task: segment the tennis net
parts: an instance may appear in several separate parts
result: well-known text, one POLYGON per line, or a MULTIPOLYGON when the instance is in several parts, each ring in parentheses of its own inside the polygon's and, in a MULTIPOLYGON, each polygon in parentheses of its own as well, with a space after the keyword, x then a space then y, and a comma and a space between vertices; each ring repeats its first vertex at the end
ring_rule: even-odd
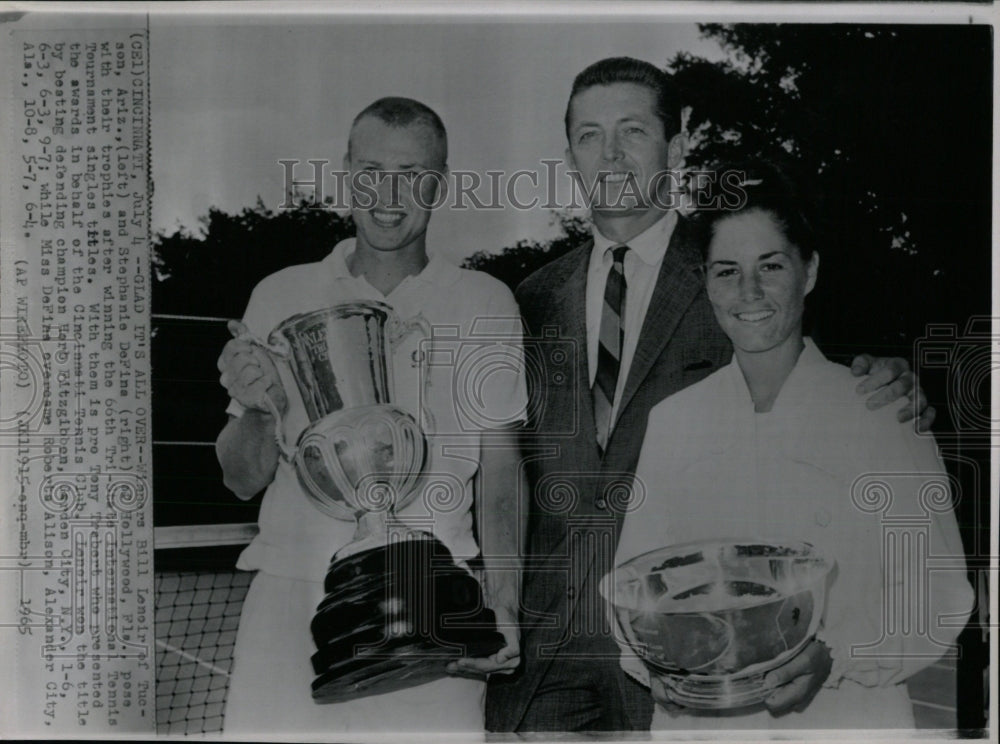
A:
POLYGON ((236 634, 242 607, 253 573, 234 569, 236 556, 256 532, 256 524, 230 524, 164 527, 156 528, 155 617, 156 657, 156 721, 158 734, 183 735, 221 732, 236 634))

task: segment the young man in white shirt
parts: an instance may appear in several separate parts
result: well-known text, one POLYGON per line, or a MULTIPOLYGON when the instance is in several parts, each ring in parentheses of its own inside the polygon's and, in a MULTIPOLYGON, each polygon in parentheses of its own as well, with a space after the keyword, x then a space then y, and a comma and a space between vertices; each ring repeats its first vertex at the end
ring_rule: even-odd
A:
MULTIPOLYGON (((494 612, 507 645, 489 658, 459 660, 449 665, 453 676, 394 692, 330 705, 316 705, 309 696, 312 679, 310 621, 323 595, 323 579, 331 555, 353 539, 355 524, 324 515, 307 498, 290 462, 280 459, 271 404, 280 413, 286 441, 295 442, 309 421, 288 368, 277 369, 263 349, 241 340, 230 340, 219 359, 221 381, 231 395, 230 417, 216 444, 227 487, 246 500, 266 488, 259 519, 260 534, 240 557, 238 567, 258 571, 244 604, 226 710, 226 733, 285 733, 482 731, 485 674, 509 671, 519 664, 519 640, 516 622, 518 531, 518 455, 516 429, 526 407, 523 374, 490 375, 482 392, 479 429, 458 417, 455 366, 431 367, 425 401, 421 397, 418 333, 391 351, 395 383, 395 404, 415 415, 425 403, 433 414, 434 431, 427 431, 428 455, 415 500, 396 514, 401 522, 432 531, 462 567, 482 551, 485 602, 494 612), (473 533, 473 513, 478 517, 478 546, 473 533)), ((253 291, 242 323, 231 326, 236 335, 247 330, 261 338, 291 315, 359 300, 376 300, 390 305, 404 321, 420 314, 433 326, 445 326, 469 342, 457 355, 475 353, 474 326, 483 317, 503 319, 510 350, 520 356, 520 326, 512 294, 503 284, 482 273, 456 268, 426 250, 426 229, 447 174, 447 139, 441 119, 427 106, 411 99, 387 98, 369 105, 353 122, 344 166, 351 179, 357 238, 341 242, 323 262, 287 268, 264 279, 253 291)))

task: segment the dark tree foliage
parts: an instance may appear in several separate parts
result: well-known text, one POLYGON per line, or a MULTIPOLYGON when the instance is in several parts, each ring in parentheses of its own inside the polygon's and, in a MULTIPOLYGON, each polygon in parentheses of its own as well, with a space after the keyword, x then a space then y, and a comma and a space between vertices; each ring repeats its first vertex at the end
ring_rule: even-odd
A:
POLYGON ((479 251, 470 256, 463 263, 463 267, 486 272, 505 283, 513 291, 521 281, 542 266, 568 252, 590 238, 590 224, 577 216, 559 215, 559 222, 563 234, 555 238, 544 241, 522 239, 513 246, 505 248, 499 253, 479 251))
POLYGON ((293 209, 269 210, 261 202, 236 214, 229 214, 213 207, 201 221, 201 235, 180 231, 170 236, 158 236, 154 244, 154 267, 157 275, 156 290, 153 294, 153 313, 186 314, 238 318, 242 316, 253 287, 264 277, 287 266, 318 261, 325 257, 337 242, 354 234, 353 221, 334 212, 303 201, 293 209))
MULTIPOLYGON (((695 137, 688 165, 707 168, 752 157, 764 157, 782 164, 803 185, 802 202, 809 207, 822 235, 820 283, 810 302, 810 326, 828 353, 845 358, 861 350, 911 357, 914 341, 924 335, 927 323, 954 324, 961 334, 969 317, 989 314, 992 84, 992 39, 988 28, 965 26, 910 26, 705 24, 700 30, 723 45, 729 59, 718 64, 680 52, 667 64, 692 111, 688 129, 695 137)), ((538 266, 576 246, 588 236, 584 223, 562 221, 565 235, 550 241, 523 241, 497 255, 475 254, 466 265, 492 273, 513 287, 538 266)))
POLYGON ((992 83, 992 40, 989 28, 979 26, 721 25, 701 25, 702 32, 720 42, 730 58, 720 65, 680 53, 669 63, 692 111, 689 127, 699 141, 690 159, 703 166, 760 155, 789 165, 804 184, 803 200, 813 205, 822 234, 820 281, 812 303, 816 332, 832 352, 867 350, 910 356, 913 340, 923 335, 926 323, 955 323, 961 331, 969 317, 989 313, 992 83))
MULTIPOLYGON (((705 24, 702 33, 721 42, 729 57, 719 64, 680 52, 668 62, 692 112, 688 127, 696 142, 688 164, 702 167, 761 155, 786 164, 802 183, 804 203, 812 204, 823 237, 820 281, 812 301, 813 331, 831 354, 868 350, 910 356, 913 340, 923 335, 926 323, 955 323, 961 328, 969 317, 989 313, 992 95, 990 29, 971 26, 908 26, 705 24)), ((350 219, 303 202, 295 209, 273 212, 260 205, 233 215, 211 208, 197 235, 185 231, 156 240, 157 285, 153 297, 155 312, 239 317, 255 282, 284 266, 318 260, 353 229, 350 219)), ((562 236, 545 241, 524 239, 496 254, 476 253, 464 265, 489 272, 513 288, 538 267, 585 241, 589 230, 582 220, 561 215, 562 236)))

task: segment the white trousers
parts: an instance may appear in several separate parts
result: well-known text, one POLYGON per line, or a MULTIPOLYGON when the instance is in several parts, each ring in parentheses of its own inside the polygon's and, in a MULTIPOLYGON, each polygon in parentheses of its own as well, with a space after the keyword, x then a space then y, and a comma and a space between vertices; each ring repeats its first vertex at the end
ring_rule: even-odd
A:
POLYGON ((449 677, 391 693, 366 697, 344 703, 318 704, 311 699, 311 683, 315 675, 309 658, 315 651, 309 624, 323 596, 323 584, 274 576, 259 572, 252 582, 243 607, 234 652, 234 659, 225 712, 224 735, 250 739, 289 734, 298 738, 343 740, 343 732, 351 732, 358 741, 368 732, 382 737, 395 733, 410 740, 421 734, 461 734, 462 741, 483 739, 485 682, 461 677, 449 677))

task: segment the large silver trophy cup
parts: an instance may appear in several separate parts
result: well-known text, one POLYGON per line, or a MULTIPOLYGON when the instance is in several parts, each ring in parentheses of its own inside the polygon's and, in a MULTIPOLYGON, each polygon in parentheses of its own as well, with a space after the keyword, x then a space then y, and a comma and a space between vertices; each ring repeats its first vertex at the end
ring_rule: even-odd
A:
POLYGON ((603 578, 600 587, 601 595, 612 604, 619 632, 651 673, 662 679, 668 697, 685 707, 705 709, 726 709, 758 704, 771 692, 764 679, 765 674, 789 661, 813 638, 821 621, 825 605, 827 576, 833 566, 806 543, 763 540, 720 540, 682 544, 648 552, 622 564, 603 578))
MULTIPOLYGON (((292 462, 305 491, 321 511, 338 519, 358 521, 354 540, 333 555, 325 583, 326 594, 311 625, 318 651, 312 659, 316 677, 312 696, 319 702, 341 701, 418 684, 445 674, 446 663, 461 655, 491 655, 503 645, 492 611, 483 608, 481 588, 474 577, 456 564, 446 547, 429 533, 406 528, 393 515, 417 497, 416 485, 425 465, 427 446, 424 431, 414 417, 393 403, 392 351, 405 338, 416 331, 429 339, 432 330, 421 316, 403 322, 387 304, 362 300, 290 317, 276 327, 266 341, 245 336, 290 368, 310 421, 293 448, 286 442, 281 417, 269 402, 276 420, 276 438, 283 458, 292 462), (462 623, 446 622, 458 614, 462 623)), ((425 407, 420 411, 423 427, 433 428, 433 417, 425 407)), ((425 388, 429 380, 425 367, 422 377, 425 388)))
MULTIPOLYGON (((283 456, 293 461, 303 488, 320 510, 338 519, 358 520, 359 528, 355 541, 345 552, 355 552, 383 538, 376 526, 394 510, 404 508, 415 495, 414 486, 425 464, 426 444, 423 431, 411 415, 393 404, 392 348, 414 331, 430 337, 430 326, 420 317, 403 322, 388 305, 372 301, 343 304, 288 318, 272 331, 264 348, 289 365, 310 421, 294 448, 286 444, 280 419, 276 421, 276 436, 283 456)), ((432 426, 431 416, 426 410, 421 411, 425 426, 432 426)))

